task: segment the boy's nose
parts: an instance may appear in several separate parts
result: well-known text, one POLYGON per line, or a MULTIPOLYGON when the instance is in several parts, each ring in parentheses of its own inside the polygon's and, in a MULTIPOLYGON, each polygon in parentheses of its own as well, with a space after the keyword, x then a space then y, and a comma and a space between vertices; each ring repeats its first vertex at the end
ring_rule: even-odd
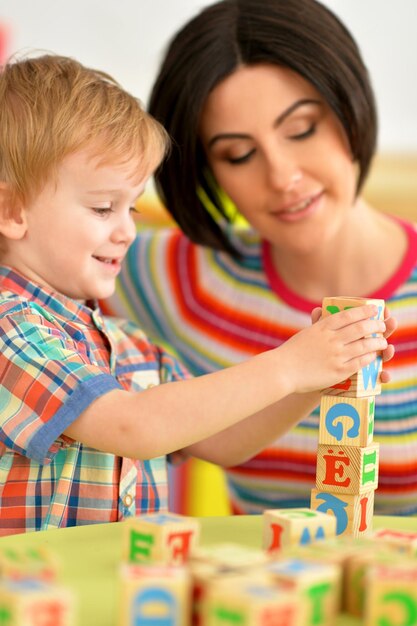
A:
POLYGON ((121 242, 129 244, 132 243, 136 236, 136 223, 131 213, 129 216, 120 220, 116 227, 113 231, 113 239, 118 242, 121 242))

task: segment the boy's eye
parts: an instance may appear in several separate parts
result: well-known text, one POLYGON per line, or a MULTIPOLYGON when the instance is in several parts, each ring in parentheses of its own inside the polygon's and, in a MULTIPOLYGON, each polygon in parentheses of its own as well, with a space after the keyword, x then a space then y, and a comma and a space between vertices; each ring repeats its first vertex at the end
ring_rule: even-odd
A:
POLYGON ((139 214, 140 213, 139 209, 135 206, 133 206, 135 205, 131 206, 129 210, 130 210, 130 212, 139 214))
POLYGON ((112 208, 110 207, 92 207, 92 210, 98 215, 103 216, 107 215, 112 212, 112 208))

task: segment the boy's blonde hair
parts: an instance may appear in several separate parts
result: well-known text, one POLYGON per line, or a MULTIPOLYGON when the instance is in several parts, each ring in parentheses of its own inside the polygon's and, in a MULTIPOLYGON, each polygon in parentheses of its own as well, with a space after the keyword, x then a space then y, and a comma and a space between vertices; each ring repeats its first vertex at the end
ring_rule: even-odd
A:
POLYGON ((10 62, 3 67, 0 74, 0 181, 6 183, 11 193, 11 206, 16 200, 26 203, 40 191, 47 180, 54 176, 58 165, 67 155, 91 145, 95 155, 105 164, 124 164, 132 162, 132 176, 139 180, 151 174, 161 161, 167 151, 169 143, 167 133, 155 119, 145 112, 139 101, 121 88, 111 76, 103 72, 85 67, 73 59, 56 55, 44 55, 10 62))

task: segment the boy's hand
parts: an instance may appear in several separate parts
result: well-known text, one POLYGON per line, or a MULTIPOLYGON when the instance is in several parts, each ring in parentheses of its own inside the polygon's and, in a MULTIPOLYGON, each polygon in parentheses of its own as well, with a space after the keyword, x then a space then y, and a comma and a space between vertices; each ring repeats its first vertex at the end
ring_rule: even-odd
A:
MULTIPOLYGON (((312 314, 313 325, 296 334, 280 348, 284 361, 288 366, 287 373, 297 392, 302 392, 329 387, 347 378, 370 363, 382 352, 385 361, 393 357, 393 347, 388 345, 385 335, 389 336, 395 330, 396 322, 388 315, 386 321, 371 319, 378 313, 374 305, 358 306, 320 319, 321 309, 315 309, 312 314), (371 336, 377 334, 381 336, 371 336)), ((382 381, 386 383, 387 377, 383 377, 382 381)))
MULTIPOLYGON (((386 331, 384 332, 384 336, 387 340, 391 336, 398 326, 397 320, 391 316, 389 309, 385 306, 384 319, 386 326, 386 331)), ((383 363, 387 362, 392 359, 395 353, 395 347, 391 344, 389 344, 382 352, 383 363)), ((312 323, 315 323, 321 319, 322 310, 321 307, 317 307, 312 310, 311 315, 312 323)), ((380 376, 381 382, 385 383, 389 382, 391 378, 389 372, 382 370, 380 376)))

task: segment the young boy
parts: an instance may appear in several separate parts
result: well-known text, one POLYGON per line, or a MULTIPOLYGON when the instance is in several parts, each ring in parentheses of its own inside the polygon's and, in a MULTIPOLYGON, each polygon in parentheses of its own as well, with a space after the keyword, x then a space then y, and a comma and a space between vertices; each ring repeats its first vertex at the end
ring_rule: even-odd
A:
POLYGON ((134 206, 147 181, 167 151, 168 139, 162 127, 143 111, 138 101, 119 87, 108 75, 89 69, 70 59, 50 55, 8 63, 0 77, 0 534, 120 520, 131 515, 164 509, 167 505, 166 455, 177 450, 228 466, 244 460, 289 428, 318 402, 318 389, 334 384, 371 362, 381 349, 389 359, 392 351, 385 338, 372 333, 389 333, 393 325, 370 319, 377 311, 371 306, 352 309, 319 321, 282 346, 223 371, 190 380, 178 361, 150 342, 138 328, 121 320, 104 318, 95 302, 112 294, 122 260, 135 236, 134 206))

